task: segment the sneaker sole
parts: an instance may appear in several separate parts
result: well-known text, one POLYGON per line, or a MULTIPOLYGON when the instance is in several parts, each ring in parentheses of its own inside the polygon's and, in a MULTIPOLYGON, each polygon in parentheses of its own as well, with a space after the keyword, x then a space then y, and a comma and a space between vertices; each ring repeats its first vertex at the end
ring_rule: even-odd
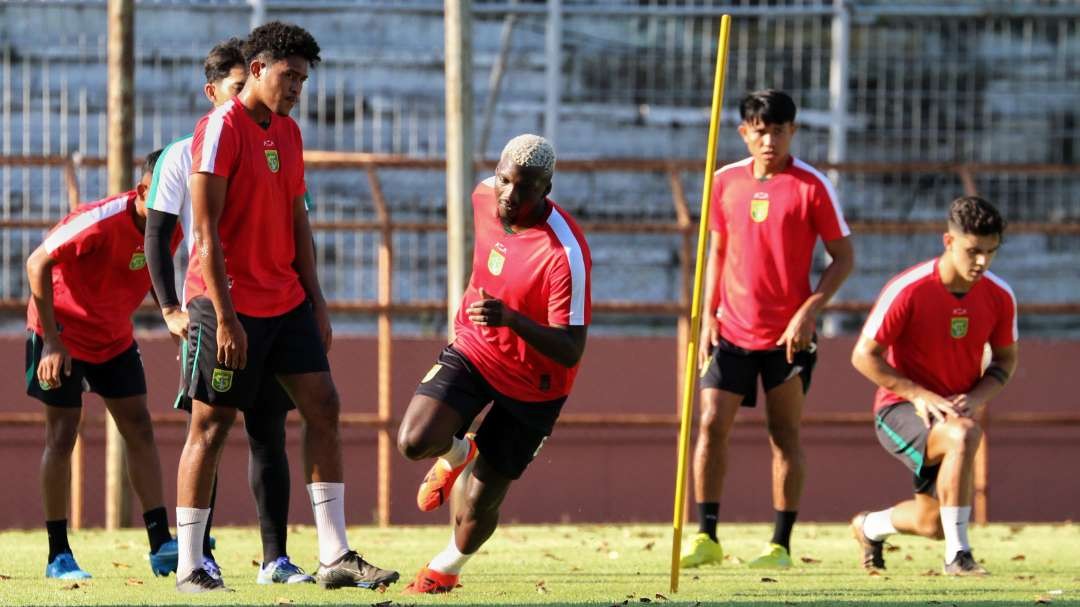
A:
POLYGON ((320 588, 331 590, 342 588, 354 588, 375 589, 381 586, 388 586, 398 581, 400 574, 396 573, 383 580, 370 582, 363 582, 363 581, 348 583, 340 583, 315 579, 320 588))

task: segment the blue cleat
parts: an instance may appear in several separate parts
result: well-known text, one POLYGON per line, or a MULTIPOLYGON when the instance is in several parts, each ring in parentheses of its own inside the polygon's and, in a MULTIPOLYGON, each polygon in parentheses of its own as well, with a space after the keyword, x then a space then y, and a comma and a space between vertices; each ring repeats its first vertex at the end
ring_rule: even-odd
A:
POLYGON ((176 539, 172 539, 160 546, 156 552, 149 553, 150 566, 154 575, 160 577, 166 577, 171 573, 175 573, 178 566, 178 545, 176 539))
POLYGON ((90 579, 92 576, 87 572, 81 569, 76 562, 72 554, 72 552, 58 554, 47 566, 45 572, 46 577, 50 578, 66 580, 73 580, 90 579))
POLYGON ((285 584, 308 583, 315 583, 314 577, 305 573, 301 568, 291 562, 288 556, 281 556, 274 561, 261 568, 257 577, 257 583, 261 585, 280 583, 285 584))

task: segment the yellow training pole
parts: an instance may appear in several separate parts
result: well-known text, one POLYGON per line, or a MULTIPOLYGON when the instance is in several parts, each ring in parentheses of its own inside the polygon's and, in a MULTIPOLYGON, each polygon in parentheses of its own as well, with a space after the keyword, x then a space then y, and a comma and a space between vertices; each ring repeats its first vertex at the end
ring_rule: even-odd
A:
POLYGON ((674 593, 678 591, 681 543, 684 514, 688 457, 691 427, 695 377, 697 373, 696 356, 701 324, 701 299, 708 231, 708 220, 716 158, 716 150, 723 97, 731 17, 725 13, 721 19, 718 43, 703 189, 692 298, 690 337, 685 359, 680 432, 674 508, 670 590, 674 593))

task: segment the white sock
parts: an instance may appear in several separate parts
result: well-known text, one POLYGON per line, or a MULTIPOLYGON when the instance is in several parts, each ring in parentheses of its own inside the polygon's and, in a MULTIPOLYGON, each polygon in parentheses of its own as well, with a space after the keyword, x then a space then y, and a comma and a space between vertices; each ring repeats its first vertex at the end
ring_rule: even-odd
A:
POLYGON ((428 566, 428 568, 438 572, 453 575, 458 575, 466 563, 473 555, 461 553, 457 547, 454 533, 451 531, 451 536, 448 544, 446 548, 432 559, 428 566))
POLYGON ((209 508, 205 509, 182 507, 176 507, 176 516, 178 552, 177 580, 183 580, 194 570, 201 567, 203 555, 202 550, 204 534, 210 512, 209 508))
POLYGON ((863 533, 870 541, 883 541, 890 535, 897 533, 897 529, 893 525, 891 521, 892 508, 884 510, 867 514, 863 523, 863 533))
POLYGON ((971 550, 968 538, 968 524, 972 507, 968 506, 949 507, 943 505, 940 509, 941 522, 945 538, 945 563, 953 561, 958 552, 971 550))
POLYGON ((347 538, 344 511, 344 498, 345 488, 343 483, 316 482, 307 485, 308 492, 312 503, 319 547, 319 559, 322 564, 330 564, 337 560, 349 550, 347 538))
POLYGON ((440 457, 452 468, 462 465, 465 461, 469 452, 469 442, 463 438, 459 438, 455 436, 449 450, 440 457))

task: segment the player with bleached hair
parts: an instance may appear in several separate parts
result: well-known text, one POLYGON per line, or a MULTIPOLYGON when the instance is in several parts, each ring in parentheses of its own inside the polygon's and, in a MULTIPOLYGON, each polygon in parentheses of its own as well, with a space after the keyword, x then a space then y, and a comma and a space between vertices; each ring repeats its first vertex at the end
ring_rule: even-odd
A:
POLYGON ((591 313, 589 248, 579 227, 565 210, 546 197, 551 190, 556 156, 550 142, 536 135, 520 135, 506 144, 494 175, 477 186, 472 195, 475 231, 473 272, 455 321, 455 340, 440 353, 436 364, 420 382, 401 424, 398 439, 399 451, 410 460, 438 457, 419 488, 418 505, 422 511, 434 510, 450 499, 453 528, 448 546, 423 567, 405 591, 411 593, 448 593, 456 587, 462 567, 495 531, 501 504, 511 484, 519 478, 547 440, 572 387, 585 346, 591 313), (474 436, 466 433, 473 420, 490 402, 492 406, 474 436), (473 464, 460 489, 451 495, 451 488, 469 464, 473 464))

